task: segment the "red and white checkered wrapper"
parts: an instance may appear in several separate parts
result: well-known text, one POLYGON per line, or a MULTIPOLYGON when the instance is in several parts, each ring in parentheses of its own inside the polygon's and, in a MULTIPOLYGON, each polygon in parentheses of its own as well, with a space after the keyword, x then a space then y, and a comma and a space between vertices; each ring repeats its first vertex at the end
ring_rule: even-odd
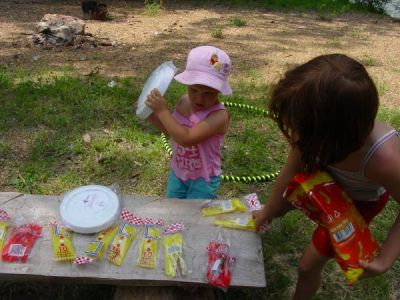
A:
POLYGON ((148 217, 145 217, 147 218, 143 218, 145 219, 143 220, 145 225, 147 225, 154 224, 152 219, 148 217))
POLYGON ((164 223, 164 220, 160 218, 158 218, 154 223, 156 225, 160 225, 161 227, 164 223))
POLYGON ((256 193, 251 193, 253 194, 249 194, 244 197, 249 208, 250 213, 251 212, 256 210, 260 210, 261 209, 261 205, 259 199, 258 201, 258 197, 256 193))
POLYGON ((123 208, 120 215, 120 218, 124 221, 133 225, 144 225, 144 223, 142 219, 133 215, 133 213, 128 210, 129 209, 123 208))
POLYGON ((147 217, 145 219, 144 217, 144 221, 143 219, 145 225, 158 225, 162 226, 164 223, 163 219, 159 218, 155 220, 151 219, 153 218, 147 217))
POLYGON ((135 216, 129 220, 128 221, 129 223, 133 225, 137 225, 139 226, 144 225, 144 221, 140 218, 135 216))
POLYGON ((87 264, 93 262, 93 259, 88 257, 82 256, 80 257, 76 257, 74 261, 74 264, 80 265, 87 264))
POLYGON ((5 210, 1 209, 0 210, 0 221, 5 221, 10 219, 10 216, 9 215, 5 210))
POLYGON ((133 218, 134 217, 133 213, 128 210, 129 209, 123 208, 120 214, 120 218, 125 221, 127 221, 133 218))
POLYGON ((177 223, 170 224, 165 228, 164 233, 166 234, 170 234, 175 233, 181 231, 183 231, 184 227, 183 223, 179 222, 177 223))

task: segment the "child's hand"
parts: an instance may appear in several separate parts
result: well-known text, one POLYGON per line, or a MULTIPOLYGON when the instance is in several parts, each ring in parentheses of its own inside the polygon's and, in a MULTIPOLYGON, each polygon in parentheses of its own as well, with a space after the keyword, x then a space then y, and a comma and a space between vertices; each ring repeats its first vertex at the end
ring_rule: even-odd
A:
POLYGON ((150 94, 147 98, 146 102, 145 102, 147 106, 151 108, 155 114, 157 114, 162 111, 167 110, 168 110, 168 107, 165 99, 160 93, 157 89, 153 89, 150 94))
POLYGON ((390 267, 386 267, 384 263, 385 262, 382 262, 379 256, 377 256, 370 262, 369 262, 362 260, 359 261, 359 265, 364 269, 364 272, 360 278, 366 278, 376 276, 386 272, 390 267))
POLYGON ((259 210, 257 210, 252 212, 252 216, 256 223, 256 231, 265 232, 269 229, 269 225, 270 221, 268 220, 267 215, 263 209, 259 210))

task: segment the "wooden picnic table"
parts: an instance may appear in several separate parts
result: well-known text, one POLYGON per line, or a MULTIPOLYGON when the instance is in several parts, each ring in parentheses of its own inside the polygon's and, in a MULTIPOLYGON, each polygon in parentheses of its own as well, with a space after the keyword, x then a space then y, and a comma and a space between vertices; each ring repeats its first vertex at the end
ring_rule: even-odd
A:
MULTIPOLYGON (((72 263, 58 262, 53 259, 52 244, 49 227, 51 221, 60 220, 59 207, 63 196, 32 195, 8 192, 0 192, 0 207, 8 212, 14 220, 23 218, 27 221, 35 220, 43 226, 42 236, 38 240, 33 249, 32 255, 26 263, 14 263, 0 262, 0 279, 56 279, 84 282, 92 282, 116 285, 149 286, 188 286, 207 285, 206 279, 207 253, 206 249, 210 241, 216 238, 219 228, 212 224, 213 217, 203 217, 200 213, 201 201, 172 200, 159 197, 154 197, 135 195, 121 195, 122 206, 127 208, 136 215, 142 217, 163 218, 166 224, 182 221, 185 226, 184 234, 185 244, 184 250, 189 272, 185 277, 170 278, 164 275, 164 261, 161 244, 159 248, 160 254, 157 269, 143 269, 135 266, 138 247, 137 241, 133 244, 128 253, 123 264, 119 267, 109 263, 106 259, 87 265, 76 265, 72 263)), ((231 286, 242 287, 266 287, 261 241, 260 237, 256 233, 245 231, 229 229, 222 229, 231 242, 231 253, 238 258, 234 268, 231 286)), ((88 235, 74 233, 73 240, 77 256, 83 255, 86 248, 93 239, 94 234, 88 235)), ((11 230, 7 230, 7 242, 11 230)))

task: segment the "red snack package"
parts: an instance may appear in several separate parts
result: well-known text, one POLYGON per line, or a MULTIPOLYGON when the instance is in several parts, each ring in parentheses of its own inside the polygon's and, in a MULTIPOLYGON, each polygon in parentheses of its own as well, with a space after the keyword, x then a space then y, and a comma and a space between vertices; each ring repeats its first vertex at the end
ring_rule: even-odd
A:
POLYGON ((378 249, 378 244, 374 239, 366 223, 353 204, 351 199, 333 179, 325 172, 317 172, 312 174, 299 174, 295 176, 285 192, 285 196, 293 205, 301 210, 308 217, 328 230, 330 238, 335 254, 335 258, 339 265, 343 271, 349 285, 353 285, 364 271, 358 264, 359 260, 371 261, 375 255, 378 249))
POLYGON ((10 239, 5 246, 2 253, 2 257, 3 261, 12 262, 20 262, 25 263, 32 249, 37 238, 41 236, 42 226, 35 224, 25 224, 13 228, 10 239))
POLYGON ((212 285, 220 288, 226 291, 230 285, 232 269, 235 262, 237 258, 229 256, 229 244, 224 242, 216 241, 211 241, 208 247, 208 254, 207 277, 208 283, 212 285))

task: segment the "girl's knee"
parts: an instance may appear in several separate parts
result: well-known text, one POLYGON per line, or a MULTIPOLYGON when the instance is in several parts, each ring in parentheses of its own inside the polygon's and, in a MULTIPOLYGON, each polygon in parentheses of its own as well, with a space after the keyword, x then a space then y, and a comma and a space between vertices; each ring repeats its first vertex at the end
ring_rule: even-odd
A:
POLYGON ((319 278, 321 276, 323 268, 325 264, 326 263, 313 263, 302 261, 300 261, 297 271, 299 277, 319 278))

